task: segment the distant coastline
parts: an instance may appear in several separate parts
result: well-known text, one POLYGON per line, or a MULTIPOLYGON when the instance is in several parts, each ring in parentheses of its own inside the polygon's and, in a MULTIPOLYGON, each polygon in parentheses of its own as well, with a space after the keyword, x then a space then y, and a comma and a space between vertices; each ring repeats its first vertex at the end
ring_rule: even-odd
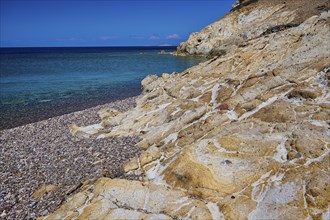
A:
POLYGON ((180 58, 168 54, 159 56, 159 51, 175 52, 176 46, 117 46, 115 47, 44 47, 0 48, 1 67, 0 122, 0 129, 6 129, 77 111, 139 95, 140 91, 140 81, 149 74, 155 74, 160 75, 164 72, 179 72, 196 64, 203 59, 190 57, 180 58))
POLYGON ((115 51, 129 50, 129 51, 133 50, 137 50, 141 49, 146 50, 176 50, 177 46, 71 46, 69 47, 0 47, 0 54, 11 53, 16 53, 33 52, 37 53, 46 52, 67 52, 72 50, 73 49, 77 51, 86 52, 91 52, 94 48, 98 52, 106 51, 110 50, 115 51))

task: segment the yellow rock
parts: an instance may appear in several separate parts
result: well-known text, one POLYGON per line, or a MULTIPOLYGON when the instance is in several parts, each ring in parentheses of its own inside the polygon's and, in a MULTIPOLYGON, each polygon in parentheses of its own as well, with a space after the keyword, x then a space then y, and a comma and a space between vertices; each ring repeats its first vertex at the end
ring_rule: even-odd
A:
POLYGON ((136 181, 132 181, 120 179, 115 179, 101 178, 94 184, 92 192, 90 188, 75 195, 63 205, 54 213, 42 219, 65 219, 69 217, 78 217, 78 219, 173 219, 175 216, 179 218, 190 217, 196 219, 211 219, 213 215, 217 215, 221 216, 218 206, 212 203, 205 203, 201 201, 190 198, 184 192, 173 190, 169 190, 165 187, 150 183, 146 184, 136 181))
POLYGON ((122 113, 115 109, 102 109, 97 112, 97 113, 101 119, 102 120, 106 119, 104 118, 109 118, 114 117, 122 113))
POLYGON ((159 148, 155 147, 151 147, 149 148, 145 151, 141 153, 140 158, 140 166, 144 166, 144 165, 149 163, 161 157, 161 154, 159 148))
POLYGON ((148 76, 142 82, 143 94, 136 99, 137 106, 128 112, 108 117, 103 113, 102 125, 112 125, 111 130, 93 126, 85 127, 71 126, 71 134, 86 137, 139 135, 143 140, 136 145, 146 150, 140 155, 130 160, 124 167, 125 172, 135 171, 144 175, 142 181, 133 181, 102 178, 92 185, 88 185, 51 215, 50 219, 62 219, 74 217, 80 219, 245 219, 328 219, 330 203, 329 179, 330 153, 329 116, 329 54, 330 12, 316 12, 313 8, 326 2, 321 0, 310 2, 306 0, 297 1, 259 0, 241 8, 236 9, 198 33, 193 33, 187 41, 179 46, 178 54, 197 54, 216 55, 210 59, 181 73, 148 76), (221 104, 229 105, 226 109, 218 109, 221 104), (222 54, 216 54, 215 48, 222 54))
POLYGON ((47 193, 55 191, 59 188, 58 187, 54 185, 47 185, 43 186, 32 194, 33 197, 38 198, 42 197, 43 196, 47 193))
POLYGON ((138 158, 135 157, 131 159, 124 165, 124 171, 127 172, 138 169, 139 167, 139 165, 138 158))
POLYGON ((97 124, 91 125, 84 127, 80 127, 73 123, 70 127, 70 133, 74 136, 81 137, 85 137, 87 138, 93 135, 97 135, 103 130, 103 126, 101 124, 97 124))

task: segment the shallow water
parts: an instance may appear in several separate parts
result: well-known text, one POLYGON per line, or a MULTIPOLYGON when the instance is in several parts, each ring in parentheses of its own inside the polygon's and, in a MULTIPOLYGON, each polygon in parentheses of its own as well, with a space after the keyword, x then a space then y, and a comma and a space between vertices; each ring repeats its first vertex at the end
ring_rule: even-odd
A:
POLYGON ((83 109, 116 100, 140 94, 140 81, 149 74, 155 74, 160 75, 164 73, 180 72, 202 61, 204 58, 178 57, 170 55, 158 55, 159 50, 174 51, 176 47, 119 47, 91 48, 0 48, 0 103, 1 117, 0 128, 7 128, 83 109))

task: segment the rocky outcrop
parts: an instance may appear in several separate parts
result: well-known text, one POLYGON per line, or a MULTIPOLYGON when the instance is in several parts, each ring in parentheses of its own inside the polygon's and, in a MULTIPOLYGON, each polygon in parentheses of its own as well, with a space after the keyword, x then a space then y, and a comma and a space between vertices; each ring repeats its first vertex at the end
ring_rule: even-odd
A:
MULTIPOLYGON (((220 31, 218 35, 232 43, 230 36, 238 35, 239 22, 246 23, 257 28, 239 32, 245 34, 240 45, 234 46, 223 54, 191 68, 181 73, 164 74, 160 77, 150 75, 142 81, 143 94, 137 99, 137 107, 124 113, 109 110, 100 112, 101 123, 83 128, 71 126, 71 134, 93 138, 103 138, 128 135, 138 135, 143 139, 136 146, 147 150, 139 156, 129 161, 124 168, 128 174, 143 175, 143 180, 137 181, 102 178, 94 184, 87 185, 63 205, 54 213, 42 219, 247 219, 329 219, 330 213, 329 171, 330 159, 330 94, 329 90, 330 70, 329 58, 330 44, 330 11, 309 18, 300 24, 262 35, 269 27, 295 22, 295 11, 284 12, 282 3, 268 8, 256 8, 248 14, 235 11, 225 16, 224 21, 233 21, 240 16, 241 20, 232 27, 231 32, 220 31), (273 17, 271 24, 265 19, 270 13, 273 17)), ((246 11, 252 4, 241 8, 246 11)), ((214 45, 211 39, 209 45, 214 45)))
POLYGON ((247 5, 258 1, 259 0, 237 0, 232 6, 233 10, 236 10, 241 8, 247 5))
POLYGON ((323 0, 318 0, 312 1, 306 0, 292 1, 270 0, 239 0, 233 6, 233 11, 217 21, 209 25, 199 32, 192 33, 187 41, 180 44, 177 49, 177 55, 192 55, 215 56, 220 56, 245 45, 247 41, 257 38, 270 33, 272 29, 274 31, 297 26, 308 18, 325 10, 329 10, 330 5, 329 1, 323 0))

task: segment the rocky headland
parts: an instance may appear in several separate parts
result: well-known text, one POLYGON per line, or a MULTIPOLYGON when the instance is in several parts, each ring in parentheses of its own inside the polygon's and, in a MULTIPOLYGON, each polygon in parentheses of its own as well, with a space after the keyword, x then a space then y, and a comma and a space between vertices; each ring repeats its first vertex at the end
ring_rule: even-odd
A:
POLYGON ((151 74, 142 81, 142 93, 136 100, 136 107, 126 112, 110 108, 99 111, 100 122, 91 126, 80 127, 74 124, 69 129, 74 137, 95 140, 126 136, 139 136, 142 140, 135 146, 145 151, 125 164, 124 170, 127 175, 140 175, 143 179, 135 180, 112 178, 100 178, 94 183, 83 184, 58 210, 39 219, 325 219, 330 219, 329 169, 330 165, 330 95, 329 91, 330 69, 330 25, 329 1, 320 0, 300 1, 252 0, 238 2, 230 13, 197 33, 193 33, 186 42, 179 44, 177 55, 198 55, 209 56, 209 60, 180 73, 164 74, 160 77, 151 74))

